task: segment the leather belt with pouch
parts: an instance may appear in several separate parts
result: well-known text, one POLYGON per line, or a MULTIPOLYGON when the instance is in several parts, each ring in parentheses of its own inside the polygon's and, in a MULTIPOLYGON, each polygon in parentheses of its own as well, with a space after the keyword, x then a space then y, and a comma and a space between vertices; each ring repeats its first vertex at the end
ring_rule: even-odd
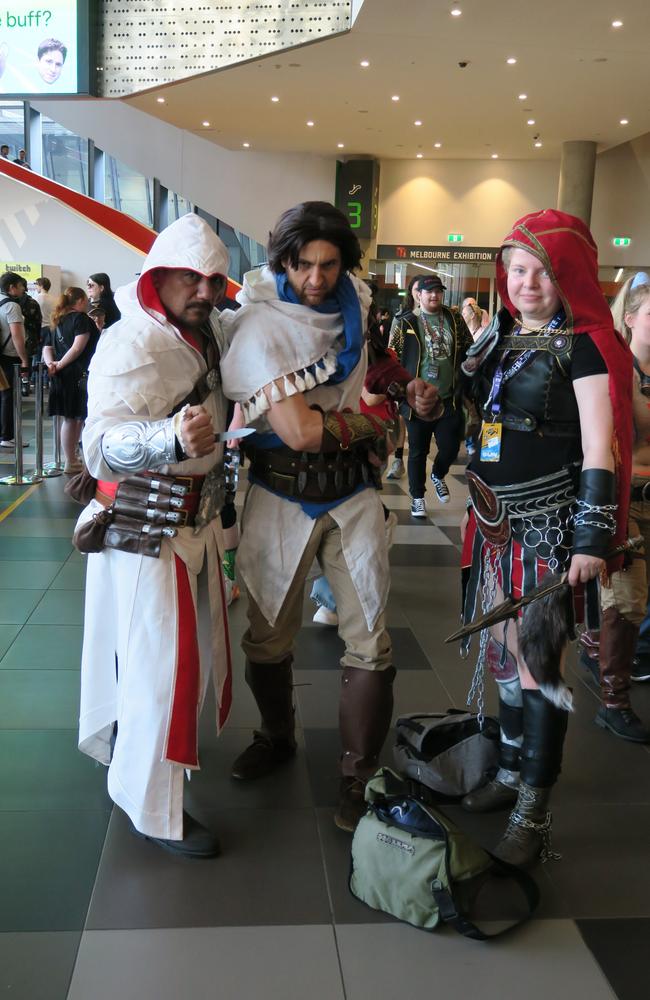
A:
POLYGON ((505 506, 503 503, 483 480, 467 468, 466 475, 470 496, 478 528, 485 539, 495 545, 502 546, 506 544, 510 537, 510 525, 505 506))
POLYGON ((363 455, 353 450, 345 451, 311 453, 294 451, 286 447, 270 449, 247 448, 246 453, 250 460, 250 470, 253 480, 257 480, 274 492, 285 496, 308 501, 326 501, 342 499, 352 494, 361 484, 380 488, 380 473, 364 459, 363 455))
POLYGON ((98 488, 95 498, 105 507, 75 531, 73 542, 80 551, 88 553, 110 548, 158 558, 163 538, 175 538, 179 527, 193 526, 204 477, 173 477, 144 472, 118 483, 114 498, 98 488))

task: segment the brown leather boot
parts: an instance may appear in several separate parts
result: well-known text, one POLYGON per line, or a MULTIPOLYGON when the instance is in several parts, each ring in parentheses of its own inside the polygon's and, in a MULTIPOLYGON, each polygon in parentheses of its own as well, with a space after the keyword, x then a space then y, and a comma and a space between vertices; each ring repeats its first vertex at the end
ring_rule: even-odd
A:
POLYGON ((234 762, 231 771, 232 777, 241 780, 254 780, 270 773, 295 755, 296 748, 293 697, 292 662, 293 658, 290 654, 280 663, 262 664, 246 660, 246 680, 254 696, 261 715, 261 729, 255 731, 253 741, 234 762))
POLYGON ((629 696, 630 684, 630 676, 639 628, 624 618, 615 608, 609 608, 601 614, 600 647, 600 683, 602 704, 595 719, 597 725, 626 740, 642 743, 650 742, 650 732, 632 709, 629 696))
POLYGON ((342 746, 340 802, 335 817, 335 823, 342 830, 352 833, 366 809, 364 795, 366 781, 377 769, 380 753, 391 724, 393 704, 393 682, 395 675, 394 666, 380 672, 345 666, 343 672, 339 711, 339 722, 342 746))
POLYGON ((520 782, 517 801, 511 815, 504 835, 492 853, 501 860, 519 867, 527 867, 541 857, 542 861, 555 856, 550 847, 551 817, 548 807, 551 790, 560 773, 564 742, 568 719, 568 712, 547 700, 539 690, 523 690, 523 741, 521 757, 520 782))

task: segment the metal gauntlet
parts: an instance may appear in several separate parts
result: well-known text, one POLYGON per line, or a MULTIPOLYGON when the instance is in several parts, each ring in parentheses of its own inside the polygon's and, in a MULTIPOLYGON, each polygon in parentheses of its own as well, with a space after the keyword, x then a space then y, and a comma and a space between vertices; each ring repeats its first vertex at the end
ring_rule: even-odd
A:
POLYGON ((590 555, 603 558, 611 547, 611 541, 616 529, 616 513, 618 506, 616 499, 616 487, 614 473, 601 469, 582 470, 574 520, 574 529, 573 550, 574 554, 590 555))
POLYGON ((157 421, 131 421, 117 425, 105 432, 102 438, 101 448, 104 460, 111 469, 120 473, 135 473, 149 469, 153 470, 178 462, 174 418, 168 418, 157 421))
POLYGON ((387 452, 386 437, 386 427, 383 421, 370 415, 336 410, 324 413, 323 424, 323 434, 320 451, 325 452, 331 452, 350 449, 358 446, 375 451, 380 459, 385 458, 387 452))

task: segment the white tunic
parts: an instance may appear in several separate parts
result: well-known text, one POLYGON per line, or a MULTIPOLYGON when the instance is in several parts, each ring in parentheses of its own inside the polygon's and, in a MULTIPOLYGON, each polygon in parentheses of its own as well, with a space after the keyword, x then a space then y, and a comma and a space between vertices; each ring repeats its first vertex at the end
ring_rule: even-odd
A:
MULTIPOLYGON (((110 761, 109 792, 142 832, 152 836, 181 839, 183 768, 199 764, 169 756, 168 743, 175 696, 182 614, 187 622, 188 601, 179 600, 180 587, 185 580, 191 593, 189 619, 199 636, 199 699, 188 711, 198 714, 210 676, 214 678, 218 708, 217 726, 225 723, 230 701, 231 683, 221 575, 221 524, 218 518, 202 529, 180 528, 175 539, 163 539, 159 559, 108 549, 88 557, 79 739, 80 749, 107 765, 110 761), (116 719, 119 731, 112 759, 110 743, 116 719)), ((143 277, 119 295, 122 318, 103 335, 90 367, 88 419, 83 434, 84 457, 90 472, 100 480, 116 481, 122 478, 105 464, 101 449, 102 435, 115 424, 137 418, 147 421, 163 420, 190 392, 207 369, 203 357, 162 314, 140 305, 143 277)), ((196 216, 182 218, 157 238, 142 274, 162 265, 191 267, 209 275, 225 265, 212 244, 213 234, 196 216), (183 246, 182 234, 190 237, 191 247, 183 246)), ((171 464, 158 471, 173 475, 202 475, 222 459, 223 446, 219 444, 211 455, 171 464)), ((211 415, 216 430, 225 430, 226 406, 221 390, 213 391, 202 405, 211 415)), ((101 506, 94 499, 81 514, 80 522, 89 519, 101 506)), ((216 312, 210 323, 219 326, 216 312)))
MULTIPOLYGON (((261 432, 271 430, 265 414, 273 402, 302 391, 309 406, 318 405, 324 410, 350 408, 357 413, 367 367, 367 353, 364 347, 359 363, 343 383, 327 382, 342 348, 343 321, 340 313, 322 314, 302 305, 279 301, 274 276, 267 267, 246 274, 242 291, 238 297, 243 306, 238 312, 222 312, 221 322, 229 344, 221 368, 225 395, 241 404, 247 422, 261 432)), ((259 485, 251 485, 247 496, 242 523, 243 535, 238 551, 238 570, 269 624, 274 625, 315 523, 296 502, 277 496, 259 485)), ((389 566, 385 540, 383 510, 377 491, 367 488, 328 511, 341 529, 344 556, 370 632, 385 607, 389 588, 389 566)), ((362 282, 353 277, 364 319, 370 302, 370 292, 362 282)))

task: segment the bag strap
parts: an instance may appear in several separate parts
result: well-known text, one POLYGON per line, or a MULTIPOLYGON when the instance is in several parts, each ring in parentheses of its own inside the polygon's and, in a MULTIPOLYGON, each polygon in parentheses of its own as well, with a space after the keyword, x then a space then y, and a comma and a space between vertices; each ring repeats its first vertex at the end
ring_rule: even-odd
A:
MULTIPOLYGON (((6 339, 2 343, 0 346, 0 353, 3 353, 6 346, 11 338, 11 331, 6 339)), ((11 297, 4 297, 0 302, 0 308, 6 304, 10 302, 17 301, 11 297)))
MULTIPOLYGON (((431 890, 442 920, 452 926, 462 935, 475 940, 486 940, 499 937, 530 919, 539 904, 540 896, 539 887, 533 878, 524 870, 501 861, 486 851, 493 863, 498 877, 513 879, 525 898, 528 909, 526 914, 520 918, 516 919, 500 930, 490 933, 482 930, 466 916, 460 912, 453 895, 453 889, 447 889, 437 878, 432 881, 431 890)), ((445 855, 445 867, 449 886, 453 886, 448 867, 449 842, 445 831, 446 848, 445 855)))

